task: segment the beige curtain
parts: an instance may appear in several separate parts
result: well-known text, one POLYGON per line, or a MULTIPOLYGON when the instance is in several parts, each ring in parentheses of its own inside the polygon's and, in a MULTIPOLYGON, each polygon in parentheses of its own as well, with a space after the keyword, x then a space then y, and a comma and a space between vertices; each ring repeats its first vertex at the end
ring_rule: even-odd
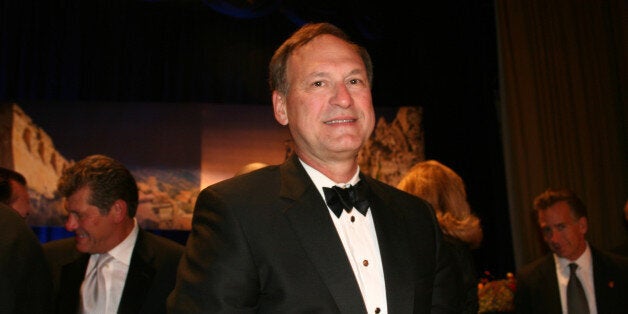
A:
POLYGON ((611 248, 628 237, 623 221, 622 207, 628 199, 628 111, 626 103, 628 96, 628 13, 628 0, 495 0, 500 66, 500 99, 508 192, 515 258, 517 268, 547 252, 539 235, 537 225, 530 215, 533 198, 548 187, 569 187, 579 194, 589 209, 589 225, 588 238, 591 244, 603 249, 611 248))

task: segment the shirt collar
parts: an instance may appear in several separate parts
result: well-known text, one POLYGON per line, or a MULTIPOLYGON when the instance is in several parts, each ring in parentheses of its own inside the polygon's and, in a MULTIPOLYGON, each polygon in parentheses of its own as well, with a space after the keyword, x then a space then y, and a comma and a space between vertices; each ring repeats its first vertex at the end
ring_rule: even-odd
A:
POLYGON ((335 185, 341 187, 345 187, 348 185, 353 185, 360 181, 359 174, 360 169, 358 165, 355 175, 348 181, 350 182, 342 183, 335 182, 327 177, 319 171, 310 166, 304 162, 299 158, 299 160, 308 174, 311 179, 324 200, 324 197, 323 187, 331 187, 335 185))
POLYGON ((591 250, 587 241, 585 251, 574 261, 565 258, 559 257, 554 253, 554 258, 560 267, 563 273, 569 274, 569 264, 573 262, 578 264, 579 268, 585 271, 591 268, 592 263, 591 250))
POLYGON ((115 247, 108 252, 114 259, 127 265, 130 265, 130 261, 137 238, 139 230, 138 224, 135 218, 133 220, 134 226, 130 234, 120 243, 115 247))

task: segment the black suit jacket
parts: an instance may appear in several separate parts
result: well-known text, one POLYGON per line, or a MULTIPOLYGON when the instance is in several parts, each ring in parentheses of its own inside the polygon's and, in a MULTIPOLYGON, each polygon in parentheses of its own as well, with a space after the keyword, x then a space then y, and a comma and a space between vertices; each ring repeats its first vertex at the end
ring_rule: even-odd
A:
MULTIPOLYGON (((166 298, 173 288, 175 282, 176 268, 183 251, 183 245, 140 229, 133 252, 124 288, 119 306, 118 313, 144 313, 149 314, 166 312, 165 302, 166 298)), ((44 251, 51 266, 54 280, 54 299, 55 313, 77 313, 80 305, 80 289, 86 270, 90 255, 76 250, 74 237, 50 242, 44 244, 44 251)))
POLYGON ((451 250, 456 271, 456 280, 460 296, 460 302, 457 308, 460 310, 456 311, 461 314, 477 314, 479 309, 478 288, 479 281, 472 254, 469 244, 458 239, 448 235, 444 235, 443 240, 443 249, 447 249, 451 250))
POLYGON ((611 252, 622 256, 628 257, 628 240, 625 241, 619 245, 611 249, 611 252))
MULTIPOLYGON (((524 266, 517 274, 517 286, 515 296, 515 307, 516 313, 562 313, 560 297, 553 255, 549 254, 524 266)), ((613 254, 607 253, 590 246, 592 257, 595 295, 598 313, 605 314, 620 313, 624 314, 628 312, 628 259, 613 254)))
MULTIPOLYGON (((347 256, 322 197, 295 155, 280 166, 271 166, 220 182, 203 190, 197 199, 190 236, 177 275, 177 284, 168 301, 169 310, 174 313, 366 313, 366 308, 347 256)), ((374 179, 361 176, 371 191, 371 207, 384 270, 389 313, 430 313, 434 296, 436 312, 449 310, 450 292, 455 284, 450 267, 439 258, 441 234, 433 212, 427 202, 374 179), (434 284, 439 290, 432 291, 434 284)))
POLYGON ((52 278, 46 263, 40 242, 21 216, 13 209, 0 202, 0 313, 5 313, 46 314, 50 312, 52 287, 52 278))

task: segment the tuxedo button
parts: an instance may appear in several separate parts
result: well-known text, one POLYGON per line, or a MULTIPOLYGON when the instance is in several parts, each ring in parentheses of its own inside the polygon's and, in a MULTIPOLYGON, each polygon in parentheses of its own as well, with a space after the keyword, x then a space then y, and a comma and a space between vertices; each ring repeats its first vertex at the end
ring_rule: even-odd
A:
POLYGON ((353 223, 355 220, 355 216, 351 216, 350 221, 353 223))
POLYGON ((368 266, 369 264, 368 260, 363 260, 362 264, 363 262, 363 266, 368 266))
POLYGON ((375 310, 375 312, 376 314, 381 312, 381 310, 378 306, 375 310))

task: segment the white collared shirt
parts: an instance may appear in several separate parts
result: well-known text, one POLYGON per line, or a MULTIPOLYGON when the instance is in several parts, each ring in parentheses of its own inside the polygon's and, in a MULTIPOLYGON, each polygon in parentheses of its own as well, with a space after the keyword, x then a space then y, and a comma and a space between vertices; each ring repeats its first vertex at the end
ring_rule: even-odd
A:
MULTIPOLYGON (((590 314, 597 314, 596 302, 594 286, 593 267, 591 253, 588 243, 585 252, 574 262, 579 265, 575 273, 583 286, 589 307, 590 314)), ((560 292, 562 311, 563 314, 567 314, 567 285, 569 281, 570 273, 569 264, 573 262, 565 258, 558 257, 556 254, 553 254, 556 267, 555 268, 560 292)))
MULTIPOLYGON (((138 235, 139 228, 136 220, 134 218, 134 227, 130 234, 119 244, 108 252, 114 259, 104 266, 102 270, 105 279, 106 295, 106 309, 105 313, 117 313, 129 268, 132 255, 138 235)), ((89 273, 94 266, 99 254, 91 254, 86 273, 89 273)))
MULTIPOLYGON (((367 313, 375 313, 378 308, 378 313, 387 314, 387 305, 384 275, 378 243, 371 210, 369 209, 365 217, 354 208, 349 214, 344 210, 339 218, 328 207, 328 211, 340 238, 350 263, 367 309, 367 313)), ((331 187, 335 185, 342 187, 356 184, 359 180, 359 167, 351 180, 346 183, 338 183, 334 182, 318 171, 301 161, 304 167, 324 200, 323 187, 331 187)))

